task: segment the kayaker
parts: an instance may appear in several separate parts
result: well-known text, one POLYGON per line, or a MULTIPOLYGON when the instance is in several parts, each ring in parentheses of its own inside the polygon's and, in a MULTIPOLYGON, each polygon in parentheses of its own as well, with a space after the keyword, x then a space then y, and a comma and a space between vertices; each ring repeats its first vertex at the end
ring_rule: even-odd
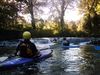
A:
POLYGON ((30 41, 31 37, 31 33, 29 31, 25 31, 23 34, 23 41, 20 41, 20 42, 17 48, 16 47, 16 51, 15 55, 18 55, 22 57, 35 57, 39 55, 39 52, 36 47, 35 44, 30 41))
POLYGON ((65 46, 69 46, 69 41, 64 37, 62 41, 62 45, 65 46))

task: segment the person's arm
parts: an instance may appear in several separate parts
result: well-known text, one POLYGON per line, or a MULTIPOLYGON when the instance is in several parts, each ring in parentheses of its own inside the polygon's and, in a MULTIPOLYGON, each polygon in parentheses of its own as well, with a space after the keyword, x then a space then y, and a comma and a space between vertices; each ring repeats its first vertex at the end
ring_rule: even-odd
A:
POLYGON ((36 52, 39 52, 35 44, 34 43, 30 43, 32 44, 32 50, 36 52))
POLYGON ((38 50, 35 44, 33 43, 32 42, 32 46, 35 50, 39 51, 38 50))

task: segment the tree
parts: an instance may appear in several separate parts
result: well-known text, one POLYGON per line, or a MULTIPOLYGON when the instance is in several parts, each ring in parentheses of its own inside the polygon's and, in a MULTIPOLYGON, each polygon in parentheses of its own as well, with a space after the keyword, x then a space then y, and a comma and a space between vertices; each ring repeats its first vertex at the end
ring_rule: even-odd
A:
POLYGON ((100 24, 98 21, 99 17, 98 19, 99 14, 98 16, 97 11, 96 9, 98 5, 99 3, 100 5, 100 0, 80 0, 79 3, 79 8, 81 13, 84 13, 84 20, 83 25, 84 31, 88 33, 89 34, 94 34, 96 32, 96 28, 98 28, 99 27, 100 29, 99 23, 100 24))
MULTIPOLYGON (((20 5, 20 9, 24 9, 26 12, 26 13, 30 13, 31 17, 31 22, 33 29, 36 29, 35 22, 35 16, 34 13, 35 15, 35 10, 39 10, 40 5, 41 6, 45 6, 46 4, 46 0, 40 0, 42 1, 38 0, 16 0, 18 1, 20 5), (24 8, 23 6, 24 4, 24 8), (22 4, 23 4, 23 5, 22 6, 22 4)), ((23 10, 21 10, 21 11, 22 11, 23 10)))
POLYGON ((11 28, 17 24, 17 19, 18 13, 17 15, 18 8, 17 10, 16 3, 13 1, 8 2, 10 1, 8 0, 0 0, 0 28, 3 29, 13 29, 11 28))
POLYGON ((64 21, 64 17, 66 9, 68 9, 69 6, 70 8, 73 1, 74 3, 74 0, 51 0, 52 4, 51 11, 53 12, 51 16, 52 16, 57 20, 59 21, 61 28, 61 33, 63 36, 64 26, 65 22, 64 21))

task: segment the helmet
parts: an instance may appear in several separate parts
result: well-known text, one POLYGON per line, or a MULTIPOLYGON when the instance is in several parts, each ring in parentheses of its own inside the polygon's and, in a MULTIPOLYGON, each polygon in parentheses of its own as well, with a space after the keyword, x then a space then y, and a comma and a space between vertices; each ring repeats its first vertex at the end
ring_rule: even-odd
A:
POLYGON ((23 38, 26 39, 30 39, 31 37, 31 33, 29 31, 25 31, 24 33, 23 31, 23 38))

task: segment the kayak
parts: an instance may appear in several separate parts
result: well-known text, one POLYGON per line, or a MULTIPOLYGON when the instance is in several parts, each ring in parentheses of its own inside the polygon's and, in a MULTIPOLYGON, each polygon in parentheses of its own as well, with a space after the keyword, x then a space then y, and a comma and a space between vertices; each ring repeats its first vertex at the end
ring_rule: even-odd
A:
POLYGON ((64 48, 79 48, 81 46, 61 46, 64 48))
POLYGON ((64 45, 60 46, 64 49, 75 48, 79 48, 81 46, 77 45, 67 46, 62 46, 64 45))
POLYGON ((50 49, 46 50, 44 50, 40 51, 40 56, 31 58, 18 57, 18 56, 10 58, 8 58, 5 60, 1 62, 0 63, 0 70, 9 69, 19 67, 23 65, 33 63, 37 63, 42 61, 52 56, 52 50, 50 49))
POLYGON ((100 46, 95 46, 95 50, 100 50, 100 46))

